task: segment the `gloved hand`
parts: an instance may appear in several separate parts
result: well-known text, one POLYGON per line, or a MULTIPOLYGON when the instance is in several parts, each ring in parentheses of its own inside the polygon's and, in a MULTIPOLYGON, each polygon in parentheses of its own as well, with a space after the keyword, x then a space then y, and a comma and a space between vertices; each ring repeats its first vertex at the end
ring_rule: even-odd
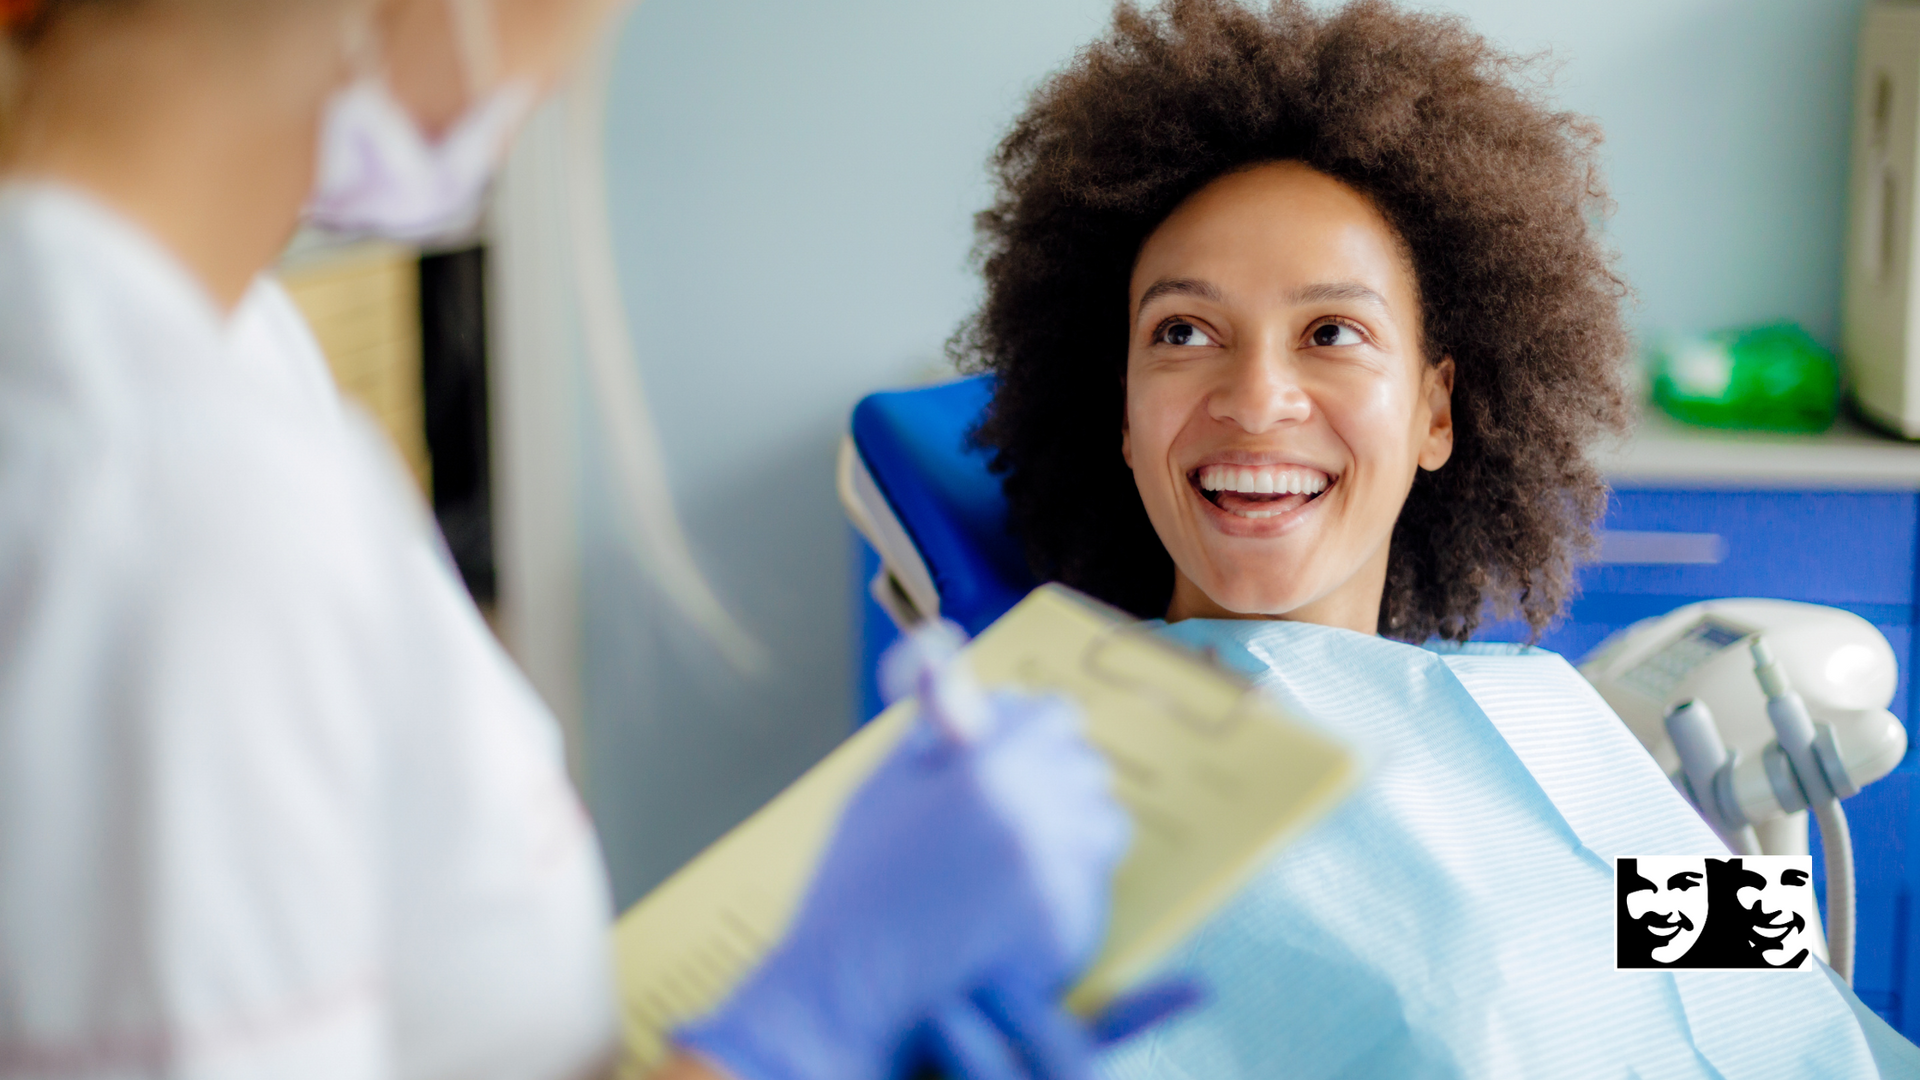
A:
MULTIPOLYGON (((879 1080, 932 1058, 969 1070, 993 1060, 1026 1062, 1017 1075, 1078 1075, 1088 1070, 1094 1038, 1058 1010, 1057 995, 1100 943, 1112 874, 1128 843, 1130 822, 1110 794, 1107 764, 1080 736, 1077 710, 1061 699, 971 691, 963 681, 942 675, 937 655, 906 663, 919 669, 922 713, 900 745, 853 798, 786 939, 719 1010, 675 1033, 680 1044, 745 1080, 879 1080)), ((906 648, 928 652, 925 637, 906 648)))

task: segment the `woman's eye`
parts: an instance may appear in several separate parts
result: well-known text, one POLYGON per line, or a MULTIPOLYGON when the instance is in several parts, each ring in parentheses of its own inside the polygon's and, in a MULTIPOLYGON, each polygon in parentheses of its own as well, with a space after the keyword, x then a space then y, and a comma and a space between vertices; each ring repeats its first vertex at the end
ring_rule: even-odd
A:
POLYGON ((1164 325, 1159 332, 1158 337, 1161 342, 1176 346, 1204 346, 1216 344, 1201 329, 1189 322, 1175 320, 1164 325))
POLYGON ((1338 322, 1323 322, 1310 331, 1309 338, 1314 346, 1321 347, 1347 346, 1361 344, 1364 340, 1358 331, 1352 327, 1338 322))

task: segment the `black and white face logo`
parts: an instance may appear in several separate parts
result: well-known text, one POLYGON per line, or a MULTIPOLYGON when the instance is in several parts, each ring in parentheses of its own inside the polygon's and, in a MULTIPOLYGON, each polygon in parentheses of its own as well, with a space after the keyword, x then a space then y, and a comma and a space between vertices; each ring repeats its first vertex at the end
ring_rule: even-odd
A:
POLYGON ((1776 969, 1810 970, 1815 920, 1810 856, 1758 856, 1724 859, 1680 856, 1616 859, 1617 916, 1616 923, 1617 968, 1776 969))

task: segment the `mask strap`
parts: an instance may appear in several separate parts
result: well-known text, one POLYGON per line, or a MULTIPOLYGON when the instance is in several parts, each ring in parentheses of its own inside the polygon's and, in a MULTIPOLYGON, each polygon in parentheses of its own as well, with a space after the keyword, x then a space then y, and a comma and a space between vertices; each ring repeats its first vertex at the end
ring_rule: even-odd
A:
POLYGON ((477 102, 497 87, 500 78, 497 33, 490 0, 446 0, 470 103, 477 102))

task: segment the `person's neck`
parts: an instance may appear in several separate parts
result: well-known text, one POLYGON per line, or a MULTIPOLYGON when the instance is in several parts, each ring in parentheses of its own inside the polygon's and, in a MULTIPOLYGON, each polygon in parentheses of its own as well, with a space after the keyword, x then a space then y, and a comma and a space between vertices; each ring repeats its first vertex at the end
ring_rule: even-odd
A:
POLYGON ((15 177, 68 184, 82 190, 143 227, 178 258, 220 306, 230 311, 291 238, 313 179, 320 112, 334 79, 337 60, 313 58, 313 37, 305 38, 306 57, 298 56, 283 20, 243 19, 247 26, 212 27, 180 15, 143 14, 146 8, 171 10, 185 5, 82 8, 34 49, 29 59, 25 92, 5 170, 15 177))

